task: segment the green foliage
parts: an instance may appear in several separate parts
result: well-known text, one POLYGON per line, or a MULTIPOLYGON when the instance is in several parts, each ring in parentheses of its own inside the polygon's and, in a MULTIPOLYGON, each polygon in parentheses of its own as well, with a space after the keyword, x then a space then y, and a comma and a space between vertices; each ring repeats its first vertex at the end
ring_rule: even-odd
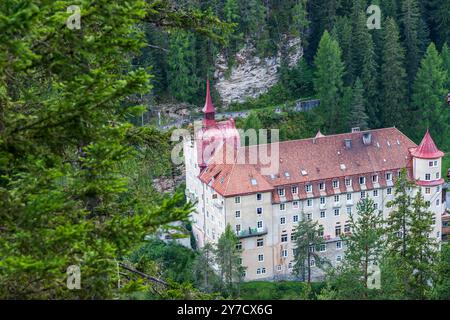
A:
POLYGON ((318 268, 323 268, 327 261, 316 253, 319 249, 320 245, 325 244, 323 237, 319 235, 319 230, 322 228, 318 226, 318 221, 314 222, 306 217, 306 216, 303 212, 301 219, 295 229, 294 238, 294 261, 293 273, 303 281, 311 282, 311 269, 312 260, 318 268))
POLYGON ((357 77, 352 91, 353 95, 353 99, 351 107, 350 122, 349 124, 351 128, 358 127, 362 130, 368 129, 368 122, 369 118, 365 111, 365 107, 363 94, 364 92, 363 86, 361 80, 357 77))
POLYGON ((241 293, 240 298, 244 300, 308 300, 311 296, 311 286, 304 282, 286 281, 269 282, 257 281, 246 282, 241 285, 241 293))
POLYGON ((431 128, 431 133, 438 145, 445 150, 450 149, 450 143, 447 138, 450 134, 450 111, 446 102, 446 97, 447 91, 445 86, 446 82, 446 70, 444 70, 442 60, 434 44, 431 43, 422 61, 414 83, 414 92, 412 100, 418 117, 422 120, 417 124, 417 128, 415 138, 420 140, 420 137, 426 129, 431 128))
POLYGON ((327 131, 331 133, 341 130, 337 125, 342 124, 341 120, 344 115, 343 108, 341 104, 341 100, 343 88, 343 82, 344 66, 341 58, 342 54, 338 42, 331 37, 327 31, 325 31, 320 42, 314 61, 315 70, 314 77, 314 86, 317 96, 321 101, 320 107, 321 114, 324 120, 327 131))

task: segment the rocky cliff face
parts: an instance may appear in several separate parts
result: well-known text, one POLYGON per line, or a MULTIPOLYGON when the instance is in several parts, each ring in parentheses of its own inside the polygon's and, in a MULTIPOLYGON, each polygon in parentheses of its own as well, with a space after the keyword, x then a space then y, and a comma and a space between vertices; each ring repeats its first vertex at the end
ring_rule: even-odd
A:
POLYGON ((233 102, 242 102, 250 97, 255 98, 268 91, 279 79, 278 69, 281 64, 282 56, 281 51, 286 52, 286 59, 290 67, 296 65, 303 55, 303 49, 299 38, 287 39, 283 40, 283 50, 280 50, 276 56, 261 59, 255 55, 255 49, 250 46, 246 46, 237 53, 235 59, 235 63, 231 70, 228 70, 227 61, 223 55, 219 55, 216 62, 216 69, 215 76, 216 80, 215 87, 218 91, 222 99, 223 104, 226 106, 233 102))

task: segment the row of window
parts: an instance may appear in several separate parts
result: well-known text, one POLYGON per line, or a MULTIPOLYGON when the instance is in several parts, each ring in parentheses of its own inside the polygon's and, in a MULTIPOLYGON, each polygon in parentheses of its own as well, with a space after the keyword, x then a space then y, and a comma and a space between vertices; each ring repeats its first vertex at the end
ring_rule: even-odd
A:
MULTIPOLYGON (((426 181, 430 181, 431 179, 431 175, 432 174, 429 173, 425 174, 425 179, 426 181)), ((435 175, 436 180, 440 179, 440 173, 438 172, 436 172, 435 175)))
MULTIPOLYGON (((366 177, 362 176, 358 178, 358 181, 360 185, 365 185, 366 183, 366 177)), ((339 180, 336 179, 332 181, 332 185, 334 189, 339 188, 339 180)), ((345 178, 345 185, 349 188, 352 184, 352 179, 350 178, 345 178)), ((312 191, 312 184, 308 184, 304 186, 307 193, 311 193, 312 191)), ((321 182, 317 185, 319 185, 319 190, 321 191, 325 191, 326 187, 325 186, 325 182, 321 182)), ((386 181, 392 181, 392 173, 389 172, 385 174, 386 181)), ((278 191, 278 195, 281 196, 285 196, 285 188, 279 188, 278 191)), ((372 175, 372 182, 376 184, 379 180, 379 176, 377 175, 372 175)), ((298 194, 298 187, 296 186, 292 186, 291 189, 291 193, 294 194, 298 194)), ((400 172, 399 170, 398 175, 400 172)))

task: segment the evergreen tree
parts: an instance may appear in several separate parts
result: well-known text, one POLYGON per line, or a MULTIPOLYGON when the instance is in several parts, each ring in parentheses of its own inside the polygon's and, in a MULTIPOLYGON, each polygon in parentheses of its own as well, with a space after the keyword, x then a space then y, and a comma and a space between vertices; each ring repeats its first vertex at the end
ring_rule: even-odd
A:
POLYGON ((177 99, 181 101, 192 102, 195 97, 200 82, 196 75, 196 67, 195 40, 192 34, 184 31, 177 31, 170 35, 169 42, 169 52, 167 58, 167 69, 168 89, 170 94, 177 99))
POLYGON ((343 82, 344 66, 341 57, 341 50, 337 41, 331 38, 329 33, 325 31, 320 42, 319 47, 314 60, 315 71, 314 76, 314 86, 317 96, 321 100, 320 111, 325 122, 326 127, 329 132, 335 132, 340 129, 335 128, 337 124, 342 123, 341 120, 345 116, 341 102, 341 96, 343 88, 343 82))
POLYGON ((303 47, 306 47, 307 41, 306 36, 306 32, 310 24, 307 15, 307 4, 308 0, 296 0, 296 1, 292 9, 292 23, 290 27, 290 31, 294 36, 301 37, 303 41, 303 47))
POLYGON ((303 281, 311 282, 311 267, 313 263, 319 267, 322 267, 325 261, 316 253, 321 245, 325 244, 323 237, 319 235, 320 227, 318 227, 318 223, 308 219, 303 212, 302 216, 295 230, 294 237, 295 241, 293 273, 303 281))
POLYGON ((358 127, 362 130, 368 129, 368 117, 365 111, 365 108, 363 94, 363 88, 361 80, 357 78, 352 91, 353 95, 353 99, 351 108, 350 123, 349 123, 351 128, 358 127))
POLYGON ((156 204, 152 202, 155 196, 146 192, 144 197, 134 189, 132 178, 121 170, 129 162, 140 158, 140 150, 158 143, 149 128, 132 126, 127 120, 129 115, 139 115, 142 109, 133 104, 131 96, 148 93, 150 76, 143 68, 131 66, 132 60, 146 44, 138 26, 144 22, 160 28, 162 19, 165 26, 175 29, 191 28, 206 34, 213 34, 210 30, 222 26, 217 18, 198 12, 181 9, 175 11, 165 2, 148 2, 139 0, 128 2, 110 0, 89 2, 88 14, 82 14, 81 30, 66 28, 64 24, 69 15, 64 12, 73 2, 67 1, 29 1, 0 1, 0 10, 0 177, 0 297, 10 299, 107 299, 119 297, 117 263, 128 255, 129 251, 147 236, 172 222, 186 219, 193 207, 182 204, 183 195, 169 196, 156 204), (79 265, 81 273, 81 290, 68 290, 66 269, 72 265, 79 265))
POLYGON ((428 296, 431 288, 430 283, 434 278, 434 266, 436 262, 437 249, 437 244, 433 235, 434 213, 429 210, 429 205, 425 202, 420 187, 419 190, 413 199, 411 206, 411 214, 409 230, 408 260, 411 263, 413 272, 410 285, 411 289, 409 293, 409 297, 415 299, 424 299, 428 296))
POLYGON ((404 46, 406 50, 406 71, 407 69, 409 87, 411 88, 412 83, 418 68, 421 56, 419 38, 419 28, 422 26, 421 21, 421 16, 417 0, 403 0, 401 10, 401 24, 404 46))
POLYGON ((360 49, 353 45, 352 24, 350 17, 338 17, 332 31, 332 37, 337 40, 342 51, 342 59, 344 63, 345 67, 345 73, 343 77, 344 84, 349 86, 353 85, 355 73, 354 67, 356 66, 352 62, 353 52, 360 49))
POLYGON ((212 292, 213 289, 217 287, 217 277, 213 270, 216 259, 215 254, 214 256, 215 250, 214 245, 210 243, 206 243, 204 247, 200 249, 193 266, 193 270, 196 281, 200 290, 207 292, 212 292))
POLYGON ((237 247, 238 243, 238 239, 236 235, 229 224, 228 224, 218 240, 215 256, 216 256, 216 260, 220 273, 221 280, 224 284, 226 293, 231 296, 239 296, 239 290, 241 281, 242 281, 244 269, 241 264, 241 257, 240 259, 241 252, 237 247))
POLYGON ((445 43, 450 44, 450 14, 449 16, 450 8, 450 0, 431 0, 430 7, 430 19, 429 19, 432 29, 434 29, 437 43, 440 46, 445 43))
POLYGON ((381 105, 382 127, 396 126, 405 131, 409 126, 409 122, 407 116, 407 88, 406 73, 404 65, 404 50, 400 43, 398 28, 393 18, 388 18, 384 25, 384 41, 382 57, 381 72, 382 98, 381 105))
POLYGON ((432 298, 436 299, 445 300, 450 300, 450 277, 448 276, 450 273, 450 245, 449 243, 443 244, 439 253, 439 257, 436 268, 437 278, 434 284, 434 288, 432 298))
POLYGON ((450 112, 446 103, 446 88, 444 87, 446 83, 446 73, 443 67, 442 60, 433 42, 428 48, 426 54, 423 59, 414 84, 414 93, 412 99, 418 118, 422 120, 418 122, 416 132, 414 136, 418 141, 421 135, 429 128, 437 144, 443 147, 450 147, 450 143, 445 138, 450 135, 450 112))
POLYGON ((449 89, 446 91, 450 91, 450 49, 447 44, 448 43, 445 43, 442 48, 441 53, 441 57, 443 64, 443 68, 446 73, 446 81, 443 87, 449 89))

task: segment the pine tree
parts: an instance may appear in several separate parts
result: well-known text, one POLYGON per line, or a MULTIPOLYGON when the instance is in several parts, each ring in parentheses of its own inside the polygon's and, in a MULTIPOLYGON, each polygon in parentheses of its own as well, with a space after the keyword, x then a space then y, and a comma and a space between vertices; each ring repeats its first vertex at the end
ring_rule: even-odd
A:
POLYGON ((228 224, 218 240, 215 256, 216 256, 216 262, 220 271, 221 280, 224 284, 226 293, 231 296, 238 296, 239 292, 240 284, 242 280, 244 269, 241 264, 240 258, 241 252, 237 247, 238 243, 238 239, 236 235, 229 224, 228 224))
POLYGON ((414 83, 414 93, 412 98, 413 104, 417 113, 417 117, 421 119, 418 123, 415 138, 420 140, 420 136, 428 127, 435 138, 437 144, 443 147, 450 146, 446 138, 450 134, 449 121, 450 121, 448 107, 445 102, 446 94, 446 88, 444 87, 446 82, 446 73, 442 65, 442 60, 434 44, 431 43, 422 61, 414 83))
POLYGON ((330 34, 326 31, 325 31, 320 42, 319 47, 314 60, 315 71, 314 76, 314 86, 317 97, 321 100, 320 111, 325 122, 328 132, 336 132, 336 124, 342 123, 341 120, 344 116, 343 108, 340 104, 343 87, 343 82, 344 66, 341 57, 341 50, 337 41, 331 38, 330 34))
POLYGON ((358 127, 362 130, 368 129, 368 117, 365 111, 365 107, 363 94, 364 90, 361 80, 357 77, 352 91, 353 95, 353 99, 351 109, 350 122, 349 124, 351 128, 358 127))
POLYGON ((430 24, 435 31, 436 35, 436 41, 439 46, 443 45, 445 43, 450 44, 450 14, 449 16, 450 8, 450 0, 435 0, 431 2, 430 8, 431 6, 430 19, 429 18, 430 24))
POLYGON ((352 24, 350 17, 337 17, 334 27, 332 31, 332 37, 337 40, 342 51, 342 59, 344 63, 345 67, 345 73, 343 76, 344 84, 350 86, 354 83, 355 75, 354 64, 352 61, 353 56, 353 52, 359 50, 359 48, 353 45, 352 24))
POLYGON ((436 267, 437 277, 434 285, 432 298, 442 300, 450 300, 450 277, 448 276, 450 273, 450 243, 446 243, 448 244, 443 244, 439 253, 439 258, 436 267))
POLYGON ((292 18, 292 23, 290 27, 290 31, 294 36, 301 37, 303 41, 303 45, 304 49, 307 45, 306 32, 310 24, 307 14, 307 4, 308 0, 296 0, 291 12, 292 18))
POLYGON ((169 93, 178 100, 188 102, 192 102, 199 86, 200 82, 195 73, 196 69, 195 39, 192 34, 184 31, 178 31, 170 35, 169 42, 169 52, 167 58, 167 76, 169 93))
POLYGON ((295 229, 294 237, 295 241, 293 273, 303 281, 311 282, 311 266, 313 262, 319 267, 322 267, 325 262, 316 252, 319 248, 319 247, 325 243, 323 237, 319 235, 320 227, 318 227, 318 223, 308 219, 303 212, 301 219, 295 229))
POLYGON ((411 214, 409 230, 409 244, 407 256, 412 266, 413 273, 411 279, 409 296, 414 299, 425 299, 429 294, 430 288, 430 283, 434 278, 434 266, 436 262, 437 250, 437 244, 432 234, 433 228, 434 213, 429 210, 429 206, 424 199, 420 188, 412 201, 411 208, 411 214))
POLYGON ((445 43, 442 48, 441 53, 441 57, 443 64, 443 68, 446 73, 446 81, 444 87, 449 89, 448 91, 450 91, 450 48, 448 47, 447 43, 445 43))
POLYGON ((399 31, 394 19, 388 18, 384 25, 384 33, 382 59, 381 72, 382 97, 381 106, 382 127, 395 126, 406 130, 409 126, 408 118, 404 115, 407 115, 407 88, 406 73, 404 65, 404 50, 400 43, 399 31))
POLYGON ((409 88, 411 88, 412 83, 418 68, 421 56, 419 38, 419 28, 422 26, 421 21, 421 16, 419 6, 416 0, 403 0, 401 10, 401 27, 403 38, 404 46, 406 50, 406 67, 408 78, 409 88))
POLYGON ((193 270, 195 274, 196 282, 198 283, 198 287, 203 291, 207 292, 211 292, 216 286, 216 280, 217 276, 214 272, 214 266, 216 259, 214 254, 216 249, 212 243, 206 243, 204 247, 200 249, 193 266, 193 270))

